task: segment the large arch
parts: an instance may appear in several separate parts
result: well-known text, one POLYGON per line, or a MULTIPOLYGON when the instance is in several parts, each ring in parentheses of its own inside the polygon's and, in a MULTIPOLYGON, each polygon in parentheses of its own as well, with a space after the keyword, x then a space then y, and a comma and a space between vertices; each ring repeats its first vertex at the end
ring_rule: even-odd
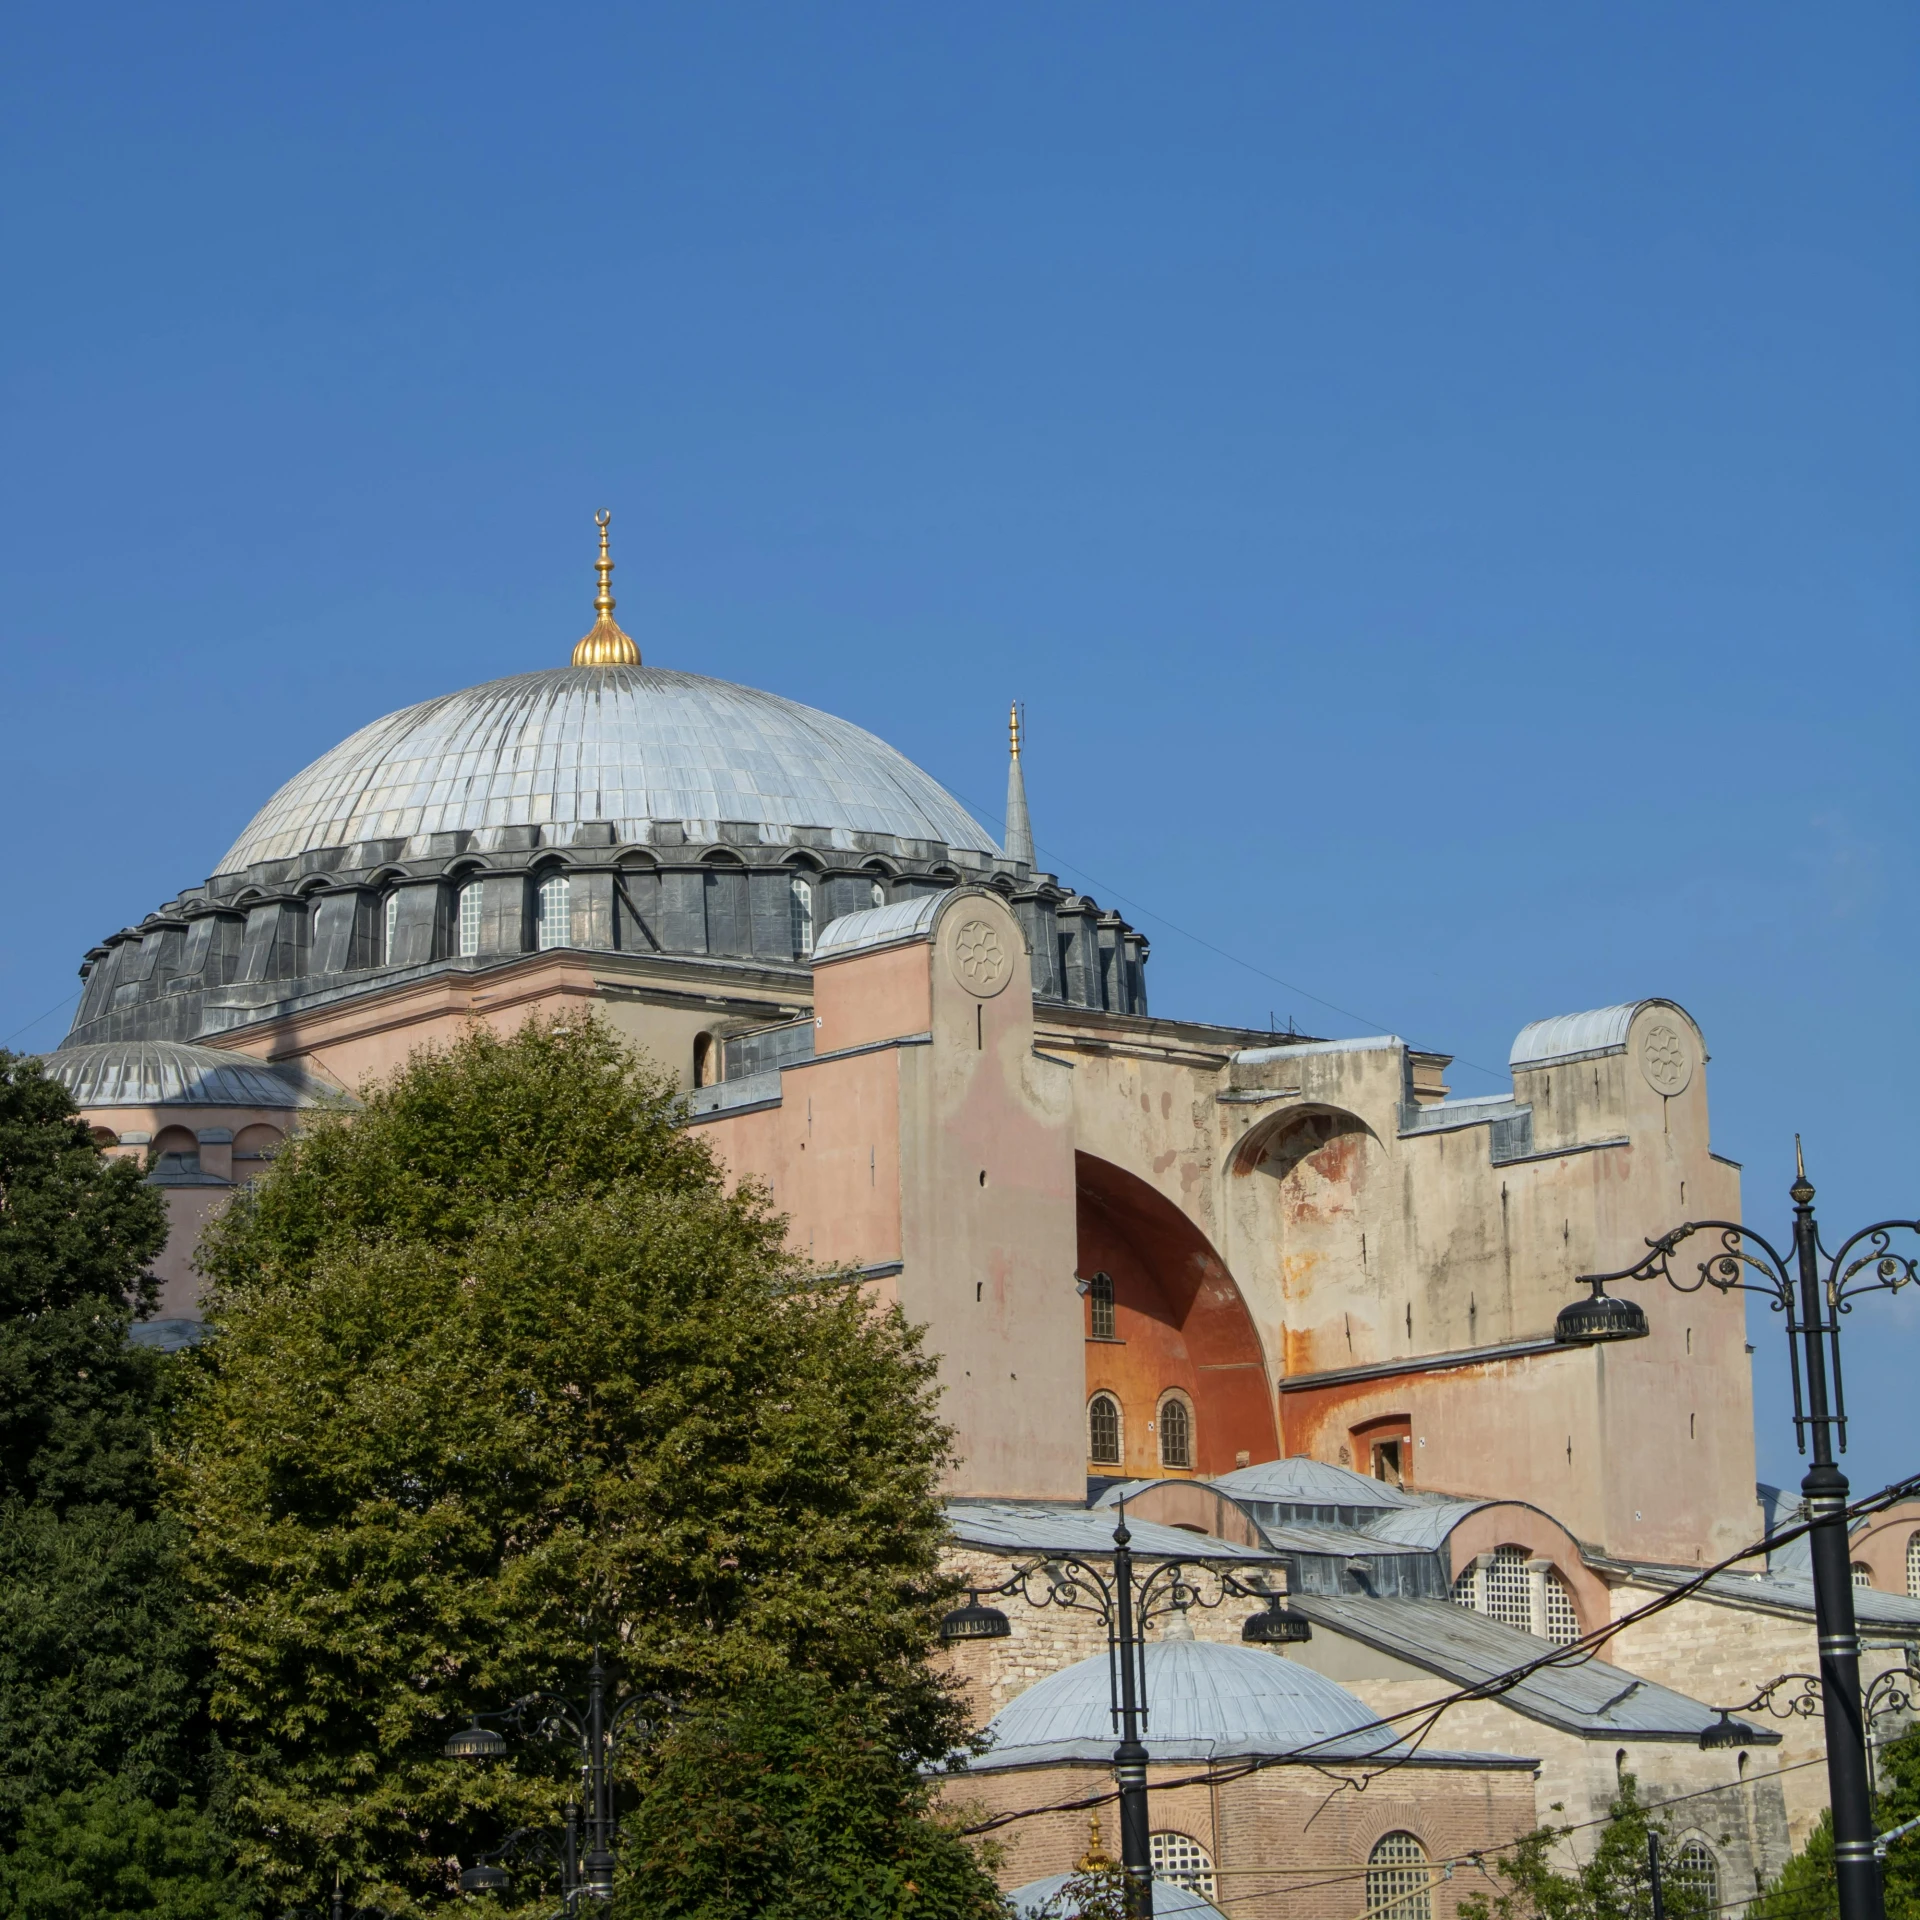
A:
POLYGON ((1155 1414, 1168 1392, 1185 1395, 1195 1414, 1190 1472, 1202 1478, 1280 1455, 1272 1382, 1253 1320, 1226 1264, 1190 1219, 1148 1183, 1111 1162, 1083 1152, 1076 1154, 1079 1275, 1086 1281, 1105 1272, 1113 1284, 1114 1338, 1094 1339, 1088 1309, 1087 1396, 1103 1390, 1117 1395, 1122 1404, 1123 1463, 1092 1463, 1093 1470, 1156 1478, 1166 1469, 1160 1457, 1155 1414))

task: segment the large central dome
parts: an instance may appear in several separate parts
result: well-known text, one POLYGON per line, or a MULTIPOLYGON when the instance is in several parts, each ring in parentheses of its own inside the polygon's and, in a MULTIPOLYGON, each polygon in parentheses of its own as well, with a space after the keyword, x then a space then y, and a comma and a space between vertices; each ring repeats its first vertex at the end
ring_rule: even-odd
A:
POLYGON ((635 665, 562 668, 508 677, 418 704, 370 723, 289 780, 262 808, 219 864, 221 875, 325 848, 462 830, 614 822, 622 840, 645 841, 651 822, 687 822, 691 838, 722 821, 758 825, 770 841, 786 840, 799 827, 890 835, 992 854, 995 842, 949 793, 885 742, 845 720, 775 695, 694 674, 635 665))

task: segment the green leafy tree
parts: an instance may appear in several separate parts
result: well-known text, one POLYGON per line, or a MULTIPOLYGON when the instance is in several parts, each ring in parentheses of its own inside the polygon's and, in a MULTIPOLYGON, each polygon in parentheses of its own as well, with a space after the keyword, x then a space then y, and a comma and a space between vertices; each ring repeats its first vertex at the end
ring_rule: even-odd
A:
MULTIPOLYGON (((1576 1831, 1562 1826, 1537 1829, 1488 1863, 1502 1885, 1495 1895, 1469 1894, 1459 1901, 1460 1920, 1652 1920, 1652 1888, 1648 1843, 1650 1834, 1659 1834, 1669 1870, 1678 1848, 1670 1823, 1641 1800, 1635 1776, 1623 1773, 1606 1822, 1597 1829, 1591 1853, 1571 1874, 1555 1868, 1552 1856, 1576 1831)), ((1669 1872, 1663 1876, 1664 1907, 1669 1920, 1711 1920, 1701 1895, 1669 1872)))
POLYGON ((629 1685, 697 1703, 798 1673, 868 1701, 900 1755, 938 1755, 961 1738, 962 1712, 927 1663, 941 1600, 939 1480, 949 1438, 935 1416, 933 1368, 906 1324, 796 1262, 760 1192, 730 1191, 664 1078, 642 1067, 597 1023, 532 1024, 510 1040, 477 1029, 444 1054, 419 1055, 350 1120, 321 1115, 212 1232, 203 1260, 218 1286, 173 1459, 175 1499, 193 1535, 192 1574, 219 1653, 214 1715, 233 1753, 234 1811, 246 1859, 278 1902, 315 1899, 340 1865, 353 1887, 399 1906, 447 1891, 453 1867, 512 1826, 556 1820, 571 1764, 565 1752, 517 1748, 513 1764, 486 1769, 443 1760, 440 1745, 466 1713, 538 1686, 578 1692, 594 1644, 629 1685))
POLYGON ((113 1781, 102 1781, 85 1790, 70 1790, 32 1805, 21 1822, 14 1847, 0 1858, 0 1914, 20 1920, 245 1920, 256 1911, 245 1889, 230 1876, 225 1838, 190 1802, 164 1809, 113 1781))
POLYGON ((647 1769, 637 1812, 626 1822, 628 1878, 616 1911, 619 1920, 946 1920, 1004 1920, 1009 1908, 969 1845, 932 1812, 933 1782, 919 1763, 942 1758, 903 1750, 886 1704, 862 1690, 836 1690, 820 1676, 789 1671, 758 1679, 733 1698, 713 1700, 677 1724, 647 1769))
MULTIPOLYGON (((1750 1909, 1755 1920, 1835 1920, 1838 1910, 1831 1817, 1825 1812, 1808 1840, 1750 1909)), ((1884 1833, 1920 1815, 1920 1728, 1913 1728, 1880 1750, 1878 1766, 1880 1792, 1875 1805, 1875 1830, 1884 1833)), ((1887 1920, 1920 1920, 1920 1830, 1890 1843, 1882 1871, 1887 1920)))

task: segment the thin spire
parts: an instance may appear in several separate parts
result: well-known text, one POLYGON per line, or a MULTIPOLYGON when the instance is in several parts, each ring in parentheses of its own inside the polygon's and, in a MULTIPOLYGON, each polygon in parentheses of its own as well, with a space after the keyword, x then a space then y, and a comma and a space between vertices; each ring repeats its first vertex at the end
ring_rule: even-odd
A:
POLYGON ((596 618, 594 626, 576 645, 572 654, 572 665, 580 666, 640 665, 641 656, 637 645, 612 618, 616 601, 611 591, 610 576, 615 564, 610 558, 608 529, 611 517, 610 510, 601 509, 594 517, 599 533, 599 555, 595 564, 599 579, 595 602, 596 618))
POLYGON ((1031 868, 1036 864, 1030 818, 1021 763, 1021 741, 1022 715, 1019 701, 1010 706, 1010 760, 1005 818, 1005 853, 1009 859, 1024 862, 1031 868))

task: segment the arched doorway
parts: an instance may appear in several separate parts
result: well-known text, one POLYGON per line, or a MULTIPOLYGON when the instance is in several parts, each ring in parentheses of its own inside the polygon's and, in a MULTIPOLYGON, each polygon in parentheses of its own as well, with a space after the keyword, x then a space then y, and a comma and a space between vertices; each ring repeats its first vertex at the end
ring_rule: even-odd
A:
POLYGON ((1189 1474, 1205 1478, 1277 1457, 1279 1450, 1271 1382, 1252 1318, 1226 1265, 1186 1215, 1147 1183, 1109 1162, 1081 1152, 1076 1155, 1079 1276, 1087 1288, 1087 1383, 1090 1473, 1139 1477, 1189 1474), (1097 1459, 1117 1426, 1119 1459, 1097 1459))

